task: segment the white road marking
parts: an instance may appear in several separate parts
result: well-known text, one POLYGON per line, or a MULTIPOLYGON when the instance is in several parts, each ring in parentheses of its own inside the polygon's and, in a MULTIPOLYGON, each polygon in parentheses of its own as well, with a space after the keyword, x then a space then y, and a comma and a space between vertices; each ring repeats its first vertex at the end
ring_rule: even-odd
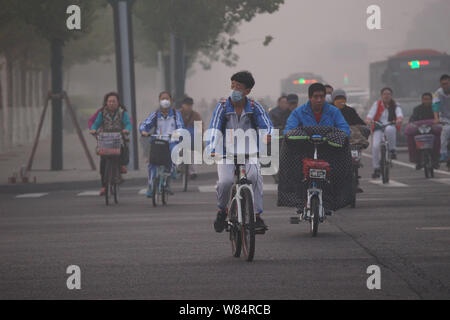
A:
MULTIPOLYGON (((216 185, 206 185, 202 186, 198 186, 199 193, 200 192, 216 192, 216 185)), ((277 191, 278 189, 278 185, 276 184, 263 184, 263 191, 269 192, 270 191, 277 191)))
POLYGON ((416 230, 442 230, 440 231, 445 230, 450 230, 450 227, 417 227, 416 230))
POLYGON ((209 185, 205 186, 198 186, 199 193, 200 192, 216 192, 216 185, 209 185))
POLYGON ((360 201, 386 201, 387 199, 390 201, 408 201, 419 200, 423 200, 426 198, 420 198, 416 197, 412 198, 358 198, 357 196, 357 202, 360 201))
POLYGON ((21 194, 16 196, 16 198, 38 198, 48 195, 48 193, 27 193, 25 194, 21 194))
POLYGON ((140 190, 139 190, 138 194, 141 195, 145 195, 147 191, 147 188, 145 188, 140 190))
POLYGON ((445 184, 450 185, 450 178, 433 178, 429 180, 432 181, 445 184))
POLYGON ((100 191, 98 190, 94 191, 86 191, 78 193, 77 196, 98 196, 100 195, 100 191))
MULTIPOLYGON (((415 171, 415 165, 410 164, 397 160, 392 160, 393 163, 396 164, 410 168, 414 169, 415 171)), ((445 171, 441 170, 434 170, 435 173, 438 173, 446 175, 450 175, 450 172, 445 171)), ((373 156, 367 153, 363 152, 362 155, 369 158, 373 158, 371 157, 373 156)))
POLYGON ((408 187, 408 185, 399 182, 391 179, 390 178, 389 183, 385 184, 383 184, 381 180, 369 180, 371 183, 387 187, 408 187))

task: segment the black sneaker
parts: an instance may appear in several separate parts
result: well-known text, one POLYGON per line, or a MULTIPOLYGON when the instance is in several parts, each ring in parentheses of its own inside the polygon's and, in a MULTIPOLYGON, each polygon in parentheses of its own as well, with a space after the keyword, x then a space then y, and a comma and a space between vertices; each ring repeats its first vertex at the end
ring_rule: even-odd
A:
POLYGON ((362 188, 358 187, 357 186, 357 191, 355 192, 359 193, 363 193, 364 192, 362 188))
POLYGON ((416 166, 416 170, 420 170, 424 167, 419 163, 417 163, 416 166))
POLYGON ((392 160, 396 160, 397 158, 396 151, 395 150, 391 150, 390 152, 390 156, 392 160))
POLYGON ((218 210, 216 220, 215 218, 214 224, 214 228, 216 232, 221 233, 225 228, 226 224, 227 212, 224 210, 218 210))
POLYGON ((381 174, 381 173, 380 169, 375 169, 373 175, 372 173, 372 178, 375 179, 380 178, 381 174))
POLYGON ((255 227, 255 231, 264 231, 268 230, 268 228, 264 221, 260 216, 260 214, 257 214, 256 217, 255 227))

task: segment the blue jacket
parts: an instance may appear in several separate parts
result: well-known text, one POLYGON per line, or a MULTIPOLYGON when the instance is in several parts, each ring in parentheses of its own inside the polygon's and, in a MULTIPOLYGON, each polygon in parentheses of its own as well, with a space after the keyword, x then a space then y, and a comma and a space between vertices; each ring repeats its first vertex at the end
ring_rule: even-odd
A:
POLYGON ((297 108, 292 112, 287 121, 286 126, 283 133, 286 134, 289 130, 303 126, 326 126, 335 127, 345 132, 349 137, 350 133, 350 128, 339 109, 325 102, 325 104, 322 111, 322 115, 319 124, 316 120, 311 107, 311 103, 308 101, 307 103, 297 108))

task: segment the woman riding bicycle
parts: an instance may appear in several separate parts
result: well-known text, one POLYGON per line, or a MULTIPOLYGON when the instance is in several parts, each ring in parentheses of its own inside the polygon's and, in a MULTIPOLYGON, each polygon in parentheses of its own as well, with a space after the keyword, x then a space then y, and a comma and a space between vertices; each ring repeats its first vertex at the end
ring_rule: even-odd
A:
MULTIPOLYGON (((175 130, 184 128, 183 120, 180 112, 171 107, 173 102, 170 92, 164 91, 159 94, 159 102, 160 108, 156 111, 152 112, 139 126, 139 130, 142 136, 147 137, 150 135, 152 130, 155 134, 164 136, 172 134, 175 130)), ((149 162, 148 165, 148 189, 146 195, 150 199, 153 195, 153 178, 156 174, 157 167, 149 162)), ((176 142, 172 142, 170 145, 170 152, 176 144, 176 142)), ((170 186, 170 179, 168 179, 168 191, 171 195, 170 186)), ((170 163, 171 171, 174 172, 174 164, 170 163)))
MULTIPOLYGON (((119 95, 115 92, 110 92, 105 95, 102 109, 98 114, 90 129, 90 134, 95 134, 100 131, 105 132, 121 132, 124 134, 128 134, 131 130, 131 123, 127 112, 124 106, 120 105, 119 100, 119 95)), ((126 173, 126 166, 129 161, 128 143, 125 140, 124 143, 121 147, 120 162, 121 168, 120 173, 126 173)), ((100 166, 100 171, 102 184, 102 188, 100 194, 102 196, 105 192, 104 178, 106 158, 101 157, 100 166)))

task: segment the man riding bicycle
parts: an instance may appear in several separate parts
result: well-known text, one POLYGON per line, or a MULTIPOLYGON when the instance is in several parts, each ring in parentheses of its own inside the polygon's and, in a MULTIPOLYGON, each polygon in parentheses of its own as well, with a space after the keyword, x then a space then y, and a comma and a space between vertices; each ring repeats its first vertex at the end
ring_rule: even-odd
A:
MULTIPOLYGON (((146 137, 150 135, 152 130, 155 134, 164 136, 173 134, 175 130, 184 128, 183 120, 180 112, 172 108, 172 95, 168 92, 164 91, 159 94, 159 100, 160 108, 156 111, 151 113, 148 118, 143 121, 139 126, 139 130, 142 136, 146 137)), ((156 174, 157 167, 149 162, 148 167, 148 189, 146 195, 150 199, 153 195, 153 179, 156 174)), ((169 164, 171 172, 175 172, 173 161, 169 164)), ((168 193, 172 194, 170 187, 170 177, 167 183, 168 193)), ((172 151, 177 142, 170 142, 170 151, 172 151)))
POLYGON ((393 92, 391 88, 386 87, 381 90, 381 99, 375 102, 371 108, 366 118, 366 124, 371 125, 375 122, 379 122, 382 124, 386 124, 390 122, 395 122, 397 126, 391 125, 387 126, 384 133, 377 125, 372 126, 373 135, 372 156, 372 162, 374 170, 372 177, 374 179, 379 178, 381 174, 380 167, 380 144, 382 140, 383 134, 385 134, 389 145, 390 150, 388 150, 391 154, 391 159, 396 159, 396 131, 399 130, 403 120, 403 115, 401 107, 392 98, 392 94, 393 92))
POLYGON ((324 126, 335 127, 350 135, 350 129, 339 109, 325 101, 326 90, 323 84, 319 83, 314 83, 308 88, 309 101, 305 104, 295 109, 291 114, 287 121, 287 123, 283 133, 286 134, 289 130, 303 126, 324 126))
POLYGON ((316 132, 325 137, 330 144, 334 143, 329 139, 336 139, 336 145, 340 145, 336 149, 327 144, 322 147, 319 153, 320 158, 329 162, 334 176, 330 179, 331 186, 324 195, 326 200, 325 213, 330 216, 332 210, 336 210, 349 201, 350 192, 346 187, 351 188, 351 159, 348 138, 350 134, 350 128, 340 110, 325 100, 326 92, 325 86, 320 83, 314 83, 308 89, 309 101, 293 111, 288 119, 284 132, 285 138, 280 155, 280 183, 278 189, 278 206, 296 207, 301 212, 306 204, 304 196, 306 189, 304 182, 305 177, 301 175, 302 167, 302 159, 311 158, 310 147, 303 137, 317 134, 311 132, 316 132))
POLYGON ((434 96, 433 103, 433 109, 435 117, 435 123, 443 122, 447 123, 443 127, 441 133, 441 140, 440 161, 446 162, 449 158, 448 149, 448 141, 450 138, 450 76, 446 74, 441 76, 440 81, 441 88, 437 90, 434 96))
MULTIPOLYGON (((225 145, 226 135, 231 133, 235 130, 242 129, 244 132, 251 129, 255 130, 260 129, 265 129, 269 133, 264 138, 265 142, 268 142, 273 126, 267 113, 257 101, 247 98, 255 84, 255 81, 251 73, 247 71, 242 71, 235 74, 231 77, 231 94, 229 98, 218 103, 213 113, 209 128, 210 135, 208 141, 213 155, 222 151, 214 149, 217 146, 218 130, 223 138, 223 154, 236 154, 235 151, 226 150, 225 145)), ((225 228, 227 213, 227 205, 230 198, 230 193, 234 180, 234 172, 235 168, 234 164, 220 163, 217 165, 218 175, 218 181, 216 189, 218 210, 216 219, 214 223, 214 228, 216 232, 222 232, 225 228)), ((250 163, 246 159, 246 164, 247 178, 251 181, 254 195, 254 208, 256 215, 255 230, 268 230, 261 216, 263 209, 263 184, 259 162, 255 163, 250 163)), ((243 142, 238 140, 238 144, 243 142)), ((253 143, 258 144, 255 140, 253 143)))

